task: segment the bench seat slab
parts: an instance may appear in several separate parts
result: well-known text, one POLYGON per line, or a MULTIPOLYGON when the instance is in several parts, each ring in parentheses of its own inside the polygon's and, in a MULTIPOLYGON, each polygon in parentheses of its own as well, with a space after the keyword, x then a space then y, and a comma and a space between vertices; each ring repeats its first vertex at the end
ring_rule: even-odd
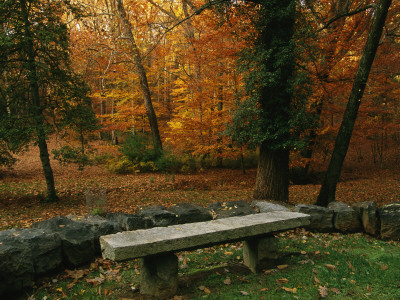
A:
POLYGON ((261 236, 276 232, 292 229, 308 225, 310 217, 305 214, 294 212, 277 211, 237 217, 233 217, 203 222, 192 223, 132 231, 128 231, 100 237, 103 258, 119 261, 193 249, 229 242, 247 240, 253 237, 261 236))

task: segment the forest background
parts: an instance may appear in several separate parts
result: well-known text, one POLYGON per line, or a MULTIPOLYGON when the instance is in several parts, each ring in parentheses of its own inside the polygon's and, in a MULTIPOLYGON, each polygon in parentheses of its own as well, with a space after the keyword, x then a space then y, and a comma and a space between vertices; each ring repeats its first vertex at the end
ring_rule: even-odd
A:
MULTIPOLYGON (((45 204, 37 209, 37 203, 45 197, 46 186, 38 177, 39 168, 32 157, 40 157, 33 149, 23 152, 31 139, 2 127, 1 156, 3 164, 1 185, 2 203, 9 211, 2 216, 2 227, 29 226, 31 222, 67 211, 80 214, 84 213, 83 192, 88 188, 106 189, 113 210, 132 211, 137 205, 154 204, 168 204, 190 200, 202 204, 206 202, 250 198, 254 185, 257 154, 253 124, 257 123, 258 104, 249 101, 246 78, 250 71, 243 67, 243 53, 253 45, 257 35, 254 22, 260 9, 259 3, 234 0, 228 7, 221 2, 140 0, 134 1, 109 0, 58 2, 37 0, 27 2, 44 24, 51 24, 50 16, 65 26, 65 34, 70 46, 63 49, 69 58, 69 67, 82 81, 75 80, 74 90, 88 84, 88 101, 84 102, 86 90, 67 96, 68 112, 85 103, 96 116, 98 122, 82 122, 91 120, 91 113, 80 109, 78 117, 52 105, 43 114, 46 123, 45 138, 49 142, 58 195, 61 200, 57 207, 45 204), (12 171, 4 168, 14 163, 13 151, 20 160, 12 171), (25 214, 24 221, 15 219, 15 210, 25 214), (77 171, 65 163, 75 163, 83 171, 77 171), (16 145, 9 144, 10 137, 21 142, 16 145), (242 170, 214 169, 214 167, 237 168, 242 170), (34 10, 35 7, 51 7, 47 10, 34 10), (55 164, 54 159, 59 160, 62 166, 55 164), (165 174, 148 173, 159 171, 165 174)), ((290 202, 314 203, 318 194, 319 184, 328 164, 374 13, 374 1, 340 1, 302 1, 297 4, 294 36, 297 80, 294 84, 292 106, 303 113, 290 130, 297 140, 290 147, 290 202)), ((398 169, 400 135, 399 122, 399 4, 395 2, 391 6, 378 50, 357 118, 337 198, 350 203, 367 200, 383 203, 395 200, 399 194, 398 169)), ((8 89, 17 93, 8 74, 18 74, 17 84, 28 81, 29 75, 5 68, 2 64, 2 114, 12 115, 12 99, 4 92, 8 89)), ((44 100, 54 92, 52 84, 46 83, 39 92, 41 98, 46 104, 59 103, 64 94, 58 94, 55 100, 44 100)), ((2 34, 7 33, 8 23, 2 22, 2 34)), ((57 37, 47 45, 60 45, 57 37)), ((12 60, 14 53, 9 53, 6 60, 12 60)), ((40 145, 40 137, 32 140, 40 145)), ((9 49, 2 39, 4 49, 9 49)), ((38 131, 37 127, 26 132, 38 131)))

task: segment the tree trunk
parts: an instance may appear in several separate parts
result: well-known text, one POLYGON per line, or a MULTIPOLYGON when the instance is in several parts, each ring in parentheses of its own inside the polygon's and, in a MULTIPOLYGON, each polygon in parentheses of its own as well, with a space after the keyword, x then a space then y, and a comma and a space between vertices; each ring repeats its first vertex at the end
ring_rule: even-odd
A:
POLYGON ((388 11, 392 1, 390 0, 381 0, 377 5, 366 44, 363 51, 351 92, 339 131, 336 140, 330 163, 317 200, 317 205, 326 206, 331 202, 335 201, 336 186, 339 179, 343 164, 349 145, 358 111, 367 81, 380 40, 388 11))
POLYGON ((261 118, 267 120, 274 122, 276 127, 285 132, 280 134, 278 146, 273 136, 266 140, 260 145, 258 166, 255 189, 253 196, 256 199, 266 199, 285 202, 288 202, 289 176, 289 149, 283 145, 290 137, 289 113, 292 96, 291 81, 295 68, 295 62, 293 54, 293 40, 295 17, 295 0, 270 0, 268 1, 263 1, 262 5, 269 5, 260 11, 265 15, 259 16, 263 21, 263 26, 261 29, 259 42, 265 51, 269 52, 268 58, 264 63, 263 69, 268 73, 275 74, 275 78, 267 78, 273 82, 264 82, 260 92, 259 101, 262 111, 261 118))
POLYGON ((37 138, 38 145, 40 153, 40 157, 47 187, 47 194, 46 201, 50 202, 54 202, 58 200, 55 188, 54 178, 50 162, 44 126, 45 126, 45 119, 42 111, 41 104, 35 58, 33 40, 30 28, 29 13, 27 9, 25 0, 21 0, 20 3, 24 21, 24 26, 26 38, 26 47, 28 71, 29 71, 28 76, 30 90, 32 114, 34 119, 37 138))
POLYGON ((289 150, 283 150, 273 151, 269 150, 265 142, 260 147, 259 161, 256 180, 255 189, 253 196, 254 199, 272 200, 286 202, 288 201, 289 191, 289 150))
POLYGON ((158 149, 161 153, 162 149, 162 144, 158 126, 157 119, 152 103, 151 97, 151 93, 149 87, 147 77, 137 45, 133 34, 131 29, 131 25, 127 17, 125 9, 122 0, 116 0, 117 4, 117 8, 119 16, 122 26, 125 38, 129 39, 129 45, 134 64, 138 75, 140 80, 140 84, 143 96, 145 106, 150 125, 152 136, 153 144, 156 149, 158 149))

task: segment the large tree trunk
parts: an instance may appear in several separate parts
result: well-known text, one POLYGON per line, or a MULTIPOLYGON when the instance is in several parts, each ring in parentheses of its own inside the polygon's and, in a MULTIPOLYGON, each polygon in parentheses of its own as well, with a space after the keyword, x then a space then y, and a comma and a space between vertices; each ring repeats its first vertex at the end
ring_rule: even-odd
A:
POLYGON ((143 96, 144 103, 149 121, 152 134, 153 144, 156 149, 162 150, 162 142, 160 136, 156 115, 153 107, 151 98, 151 94, 148 83, 146 72, 144 68, 140 54, 133 34, 131 29, 131 25, 127 17, 125 9, 122 0, 116 0, 117 4, 117 8, 119 16, 125 36, 129 42, 129 46, 135 67, 140 80, 140 84, 143 96))
POLYGON ((381 0, 377 5, 366 44, 364 48, 357 72, 355 76, 353 86, 336 140, 329 166, 317 200, 317 205, 323 206, 327 206, 330 202, 335 201, 336 186, 339 179, 343 164, 349 145, 357 115, 360 104, 373 62, 380 40, 388 11, 392 1, 390 0, 381 0))
POLYGON ((288 165, 289 161, 289 150, 270 151, 264 141, 260 148, 259 160, 255 188, 253 196, 254 199, 272 200, 286 202, 288 201, 289 191, 288 189, 289 185, 289 169, 288 165))
POLYGON ((34 119, 38 145, 40 153, 40 157, 47 187, 47 194, 46 201, 51 202, 57 201, 58 199, 55 188, 54 178, 50 162, 46 139, 46 135, 44 127, 45 125, 45 118, 41 107, 41 103, 36 66, 33 40, 30 28, 29 13, 26 6, 27 5, 25 0, 21 0, 20 3, 24 20, 24 26, 26 38, 26 47, 28 71, 28 77, 30 90, 32 114, 34 119))
POLYGON ((270 53, 264 64, 263 69, 279 78, 272 77, 273 83, 265 82, 260 92, 259 102, 263 112, 261 118, 268 119, 276 124, 280 130, 286 130, 286 132, 280 134, 280 143, 273 146, 270 145, 275 142, 272 137, 261 144, 259 151, 259 158, 255 189, 253 196, 256 199, 266 199, 285 202, 288 202, 289 174, 289 150, 282 144, 290 138, 290 127, 288 123, 290 118, 289 113, 292 96, 291 81, 295 67, 293 52, 293 40, 295 17, 295 0, 271 0, 262 2, 262 5, 268 4, 268 9, 262 9, 263 26, 260 33, 261 37, 259 41, 264 49, 270 53), (284 129, 280 128, 283 125, 284 129))

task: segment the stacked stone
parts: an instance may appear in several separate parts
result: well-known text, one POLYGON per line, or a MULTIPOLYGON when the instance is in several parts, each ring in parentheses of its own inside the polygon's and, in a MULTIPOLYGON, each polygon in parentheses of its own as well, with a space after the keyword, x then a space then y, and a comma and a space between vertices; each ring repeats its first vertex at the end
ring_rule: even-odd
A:
MULTIPOLYGON (((139 208, 136 214, 116 213, 109 213, 105 217, 93 216, 80 217, 72 216, 64 217, 60 216, 41 222, 35 223, 31 229, 13 229, 0 232, 0 288, 0 294, 17 291, 33 286, 34 280, 46 274, 60 270, 65 267, 74 268, 93 261, 94 257, 100 254, 100 248, 99 237, 121 231, 128 231, 195 222, 274 211, 290 211, 286 206, 266 201, 255 201, 250 205, 245 201, 234 201, 209 204, 206 208, 193 204, 183 203, 172 206, 168 209, 162 206, 139 208)), ((299 204, 294 207, 295 211, 311 215, 311 223, 307 228, 314 231, 323 232, 337 231, 347 233, 362 231, 386 240, 400 240, 400 203, 392 203, 378 209, 373 201, 358 203, 352 206, 338 202, 331 203, 328 208, 311 205, 299 204)))

